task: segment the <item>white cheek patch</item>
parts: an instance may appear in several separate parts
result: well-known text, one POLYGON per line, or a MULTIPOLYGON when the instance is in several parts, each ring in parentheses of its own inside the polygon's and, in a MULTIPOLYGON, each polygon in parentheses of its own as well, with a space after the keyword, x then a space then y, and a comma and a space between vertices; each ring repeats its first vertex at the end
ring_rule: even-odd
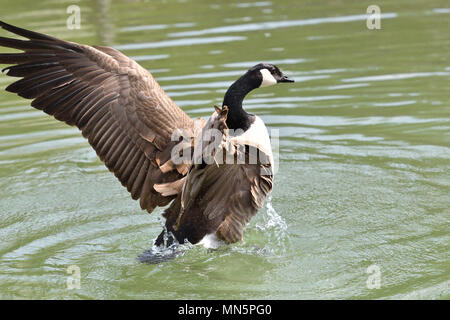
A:
POLYGON ((261 87, 265 87, 273 85, 274 85, 278 82, 276 80, 270 72, 269 70, 264 68, 265 69, 261 69, 260 72, 262 76, 262 82, 260 86, 261 87))

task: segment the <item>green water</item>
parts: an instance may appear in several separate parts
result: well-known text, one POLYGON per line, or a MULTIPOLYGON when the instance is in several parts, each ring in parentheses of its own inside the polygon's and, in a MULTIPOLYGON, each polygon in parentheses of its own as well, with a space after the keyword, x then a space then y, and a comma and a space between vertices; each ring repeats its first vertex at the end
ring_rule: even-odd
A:
POLYGON ((243 243, 211 251, 196 246, 175 260, 156 265, 141 264, 135 258, 150 246, 161 230, 160 209, 149 215, 142 211, 77 131, 30 107, 29 102, 2 90, 12 81, 2 74, 0 80, 0 299, 206 299, 448 299, 450 278, 449 243, 450 139, 450 10, 448 1, 429 0, 365 1, 193 1, 45 1, 2 0, 0 19, 72 41, 116 46, 150 70, 172 98, 192 117, 211 115, 213 103, 220 103, 227 86, 248 68, 260 61, 273 62, 296 80, 296 84, 257 89, 246 100, 246 109, 262 117, 270 129, 280 129, 280 161, 271 200, 251 222, 245 234, 243 243), (368 30, 364 16, 370 4, 380 5, 382 15, 381 30, 368 30), (66 29, 67 6, 74 3, 81 7, 81 30, 66 29), (67 289, 68 267, 75 265, 80 269, 80 289, 67 289), (379 288, 372 287, 374 277, 380 279, 379 288))

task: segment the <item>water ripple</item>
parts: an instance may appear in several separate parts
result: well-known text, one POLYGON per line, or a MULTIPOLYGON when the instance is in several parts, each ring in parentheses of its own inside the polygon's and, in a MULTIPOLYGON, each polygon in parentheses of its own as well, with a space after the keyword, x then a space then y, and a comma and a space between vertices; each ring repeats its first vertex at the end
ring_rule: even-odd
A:
POLYGON ((408 73, 390 74, 371 76, 364 77, 350 78, 343 79, 340 81, 347 82, 354 82, 375 81, 398 80, 414 78, 422 77, 441 76, 450 76, 450 72, 418 72, 416 73, 408 73))
MULTIPOLYGON (((313 25, 328 23, 340 23, 358 21, 363 21, 367 20, 367 15, 355 15, 332 17, 328 17, 305 19, 295 20, 275 21, 245 24, 217 27, 200 30, 171 33, 168 34, 169 37, 180 37, 197 36, 210 34, 229 33, 238 32, 259 31, 276 29, 289 27, 313 25)), ((397 13, 382 13, 380 15, 381 19, 389 19, 397 17, 397 13)))
POLYGON ((187 46, 203 44, 222 43, 227 42, 238 41, 242 41, 247 39, 247 37, 241 36, 223 36, 221 37, 195 38, 178 39, 174 40, 168 40, 156 42, 150 42, 130 44, 126 44, 114 46, 115 49, 120 50, 135 50, 142 49, 159 48, 166 47, 187 46))

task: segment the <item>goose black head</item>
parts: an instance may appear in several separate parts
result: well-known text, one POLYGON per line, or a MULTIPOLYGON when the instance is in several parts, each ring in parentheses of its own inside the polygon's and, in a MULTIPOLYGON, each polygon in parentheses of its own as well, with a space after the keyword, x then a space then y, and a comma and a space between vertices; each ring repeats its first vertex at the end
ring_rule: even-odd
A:
POLYGON ((268 63, 260 63, 250 68, 247 72, 247 77, 254 78, 255 84, 259 84, 255 87, 265 87, 277 84, 278 83, 294 82, 294 80, 289 78, 281 72, 281 70, 276 66, 272 64, 268 63))
POLYGON ((290 82, 294 82, 294 80, 290 79, 280 71, 278 67, 269 63, 259 63, 251 68, 231 85, 226 92, 222 106, 228 106, 229 111, 228 113, 227 124, 230 129, 241 128, 245 131, 247 130, 252 122, 253 117, 254 116, 245 112, 242 107, 243 100, 248 93, 256 88, 265 87, 279 83, 290 82))

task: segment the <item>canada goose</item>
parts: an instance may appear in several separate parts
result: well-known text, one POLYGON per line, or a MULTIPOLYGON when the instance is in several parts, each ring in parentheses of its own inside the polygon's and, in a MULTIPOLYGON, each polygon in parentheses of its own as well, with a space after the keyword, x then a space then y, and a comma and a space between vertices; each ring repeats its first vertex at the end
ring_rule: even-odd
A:
POLYGON ((175 239, 181 243, 187 240, 193 244, 201 243, 208 247, 215 247, 220 242, 233 243, 241 240, 245 226, 261 207, 267 195, 272 189, 273 173, 272 169, 273 163, 269 137, 263 121, 258 117, 243 111, 242 101, 251 90, 284 82, 292 82, 275 65, 265 63, 257 64, 231 85, 225 95, 222 108, 217 107, 208 121, 199 119, 194 121, 170 99, 148 71, 118 51, 110 47, 82 45, 16 27, 0 21, 0 25, 3 29, 26 38, 22 40, 0 37, 0 46, 23 50, 22 53, 0 53, 0 63, 12 65, 4 69, 9 76, 22 78, 5 89, 27 99, 33 99, 31 105, 68 124, 77 126, 101 159, 127 189, 135 200, 140 199, 140 207, 150 213, 158 206, 170 205, 163 214, 170 237, 163 231, 155 241, 155 245, 170 244, 175 239), (219 139, 220 147, 226 152, 212 151, 213 163, 206 161, 203 151, 212 145, 212 141, 197 139, 213 128, 224 135, 219 139), (175 162, 174 155, 183 156, 187 155, 188 161, 175 162), (260 151, 256 161, 251 162, 252 150, 260 151), (220 157, 228 159, 231 154, 233 162, 220 163, 220 157), (172 139, 175 131, 183 131, 185 135, 172 139), (246 160, 242 165, 235 161, 239 157, 246 160), (196 155, 197 146, 201 149, 200 156, 196 155))

